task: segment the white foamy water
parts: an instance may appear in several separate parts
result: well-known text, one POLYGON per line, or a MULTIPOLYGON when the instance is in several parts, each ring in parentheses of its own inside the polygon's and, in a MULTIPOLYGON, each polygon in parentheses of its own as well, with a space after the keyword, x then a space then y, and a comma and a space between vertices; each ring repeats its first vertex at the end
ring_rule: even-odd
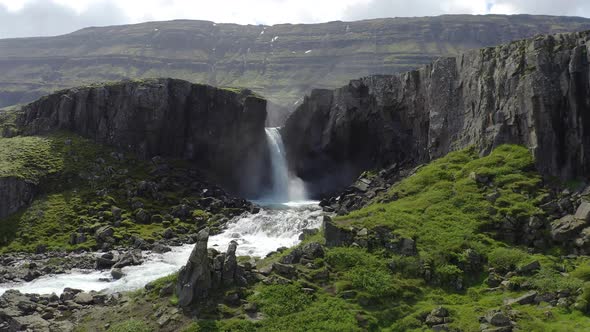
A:
POLYGON ((281 134, 279 128, 266 128, 267 142, 271 159, 271 168, 272 184, 270 190, 265 196, 265 201, 280 202, 296 202, 305 201, 307 198, 304 182, 298 177, 293 175, 289 172, 286 158, 286 154, 281 134))
MULTIPOLYGON (((263 207, 258 214, 245 214, 230 221, 222 233, 209 238, 209 247, 225 252, 230 241, 238 242, 237 255, 244 256, 263 257, 280 247, 291 247, 299 242, 298 238, 303 229, 320 228, 322 211, 317 202, 306 200, 305 184, 300 179, 291 175, 288 170, 282 139, 278 128, 267 128, 266 132, 271 160, 272 187, 267 194, 264 200, 257 203, 263 207)), ((74 270, 64 274, 44 276, 30 282, 0 284, 0 295, 9 289, 16 289, 24 293, 48 294, 52 293, 61 294, 66 287, 88 291, 103 291, 108 293, 135 290, 143 287, 149 282, 176 272, 187 262, 194 245, 185 245, 178 247, 173 247, 171 252, 160 254, 144 252, 144 263, 139 266, 123 267, 124 277, 115 281, 101 281, 100 279, 110 279, 110 271, 74 270)))
MULTIPOLYGON (((226 251, 229 242, 234 240, 238 243, 237 254, 243 256, 251 256, 262 257, 282 246, 290 247, 295 245, 299 242, 298 237, 305 228, 317 228, 321 226, 321 210, 316 202, 291 202, 286 204, 268 206, 264 208, 257 214, 246 214, 231 221, 224 232, 209 238, 209 246, 220 251, 226 251)), ((88 291, 104 291, 108 293, 133 290, 141 288, 147 283, 175 272, 185 265, 194 245, 184 245, 179 247, 172 247, 172 251, 164 254, 144 253, 144 263, 139 266, 130 266, 122 269, 126 275, 122 279, 114 281, 101 281, 100 278, 110 278, 110 271, 80 270, 74 270, 64 274, 52 275, 46 275, 30 282, 7 284, 0 284, 0 295, 9 289, 16 289, 24 293, 48 294, 52 293, 61 294, 64 288, 68 287, 88 291)))

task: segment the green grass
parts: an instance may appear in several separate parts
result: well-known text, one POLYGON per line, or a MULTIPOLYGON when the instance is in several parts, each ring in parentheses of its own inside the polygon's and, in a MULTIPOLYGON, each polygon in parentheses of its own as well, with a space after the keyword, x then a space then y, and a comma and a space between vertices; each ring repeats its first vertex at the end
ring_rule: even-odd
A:
POLYGON ((421 256, 434 260, 437 264, 446 262, 450 255, 458 254, 469 247, 481 252, 495 241, 493 235, 482 231, 488 226, 501 221, 507 216, 525 222, 530 216, 542 214, 537 205, 544 191, 540 189, 541 178, 534 170, 534 163, 531 155, 524 147, 505 145, 496 149, 488 156, 479 158, 475 150, 470 149, 454 152, 423 167, 414 175, 393 186, 387 193, 385 199, 394 201, 387 203, 376 203, 348 215, 336 218, 339 224, 352 224, 361 227, 389 226, 399 235, 416 239, 421 256), (492 189, 477 183, 472 177, 472 173, 490 178, 496 189, 492 189), (486 194, 491 194, 496 190, 498 197, 494 203, 486 199, 486 194))
MULTIPOLYGON (((115 229, 115 238, 120 241, 130 241, 133 236, 158 240, 166 227, 183 225, 189 229, 215 221, 211 215, 203 211, 195 210, 192 218, 182 220, 175 218, 164 220, 174 205, 196 199, 184 193, 185 188, 161 190, 162 199, 146 196, 137 197, 149 215, 159 216, 159 222, 149 223, 139 223, 134 220, 135 214, 127 195, 127 183, 137 183, 141 181, 158 181, 149 174, 152 166, 147 162, 139 160, 130 154, 125 154, 123 159, 114 158, 112 149, 66 132, 60 132, 49 135, 6 138, 0 138, 0 177, 14 177, 33 183, 37 186, 37 195, 30 206, 0 220, 0 252, 24 251, 31 252, 41 245, 51 250, 63 250, 90 249, 95 246, 94 231, 102 225, 116 222, 111 210, 116 207, 122 210, 121 225, 115 229), (83 244, 69 245, 70 235, 81 228, 88 239, 83 244)), ((186 169, 186 162, 170 160, 170 166, 186 169)))
POLYGON ((153 330, 152 329, 148 327, 148 325, 144 322, 136 320, 129 320, 124 322, 115 324, 109 328, 109 332, 150 332, 153 330))

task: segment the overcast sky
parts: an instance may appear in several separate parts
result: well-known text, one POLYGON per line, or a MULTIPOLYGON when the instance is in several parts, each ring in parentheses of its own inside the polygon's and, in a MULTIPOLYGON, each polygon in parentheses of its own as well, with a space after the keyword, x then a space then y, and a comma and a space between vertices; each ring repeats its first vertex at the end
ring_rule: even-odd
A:
POLYGON ((57 35, 71 32, 87 26, 99 26, 134 23, 157 20, 186 19, 208 20, 220 23, 230 22, 244 24, 311 23, 339 20, 353 20, 384 17, 425 16, 448 14, 537 14, 577 16, 590 17, 590 0, 344 0, 115 0, 0 0, 0 38, 57 35))

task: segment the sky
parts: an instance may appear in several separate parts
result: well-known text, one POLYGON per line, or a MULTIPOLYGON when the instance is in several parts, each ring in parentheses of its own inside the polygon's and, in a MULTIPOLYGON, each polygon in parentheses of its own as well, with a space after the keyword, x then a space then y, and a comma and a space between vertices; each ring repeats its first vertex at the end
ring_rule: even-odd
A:
POLYGON ((392 17, 432 16, 446 14, 540 14, 590 17, 590 0, 344 0, 0 0, 0 38, 61 35, 89 26, 101 26, 136 23, 157 20, 190 19, 208 20, 220 23, 257 24, 300 23, 315 23, 339 20, 347 21, 373 18, 392 17))

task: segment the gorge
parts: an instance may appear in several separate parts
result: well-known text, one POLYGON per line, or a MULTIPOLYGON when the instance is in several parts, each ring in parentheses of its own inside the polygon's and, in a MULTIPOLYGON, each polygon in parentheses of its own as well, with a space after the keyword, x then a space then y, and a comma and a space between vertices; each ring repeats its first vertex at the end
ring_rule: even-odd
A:
POLYGON ((117 330, 118 326, 141 326, 144 330, 225 331, 377 331, 446 330, 469 331, 565 330, 582 331, 590 324, 590 201, 589 170, 590 136, 584 128, 590 124, 590 31, 540 36, 439 59, 416 70, 397 74, 367 76, 337 89, 315 89, 295 108, 283 127, 266 127, 268 101, 250 90, 215 87, 167 78, 102 83, 59 91, 38 100, 0 113, 0 261, 0 331, 117 330))

